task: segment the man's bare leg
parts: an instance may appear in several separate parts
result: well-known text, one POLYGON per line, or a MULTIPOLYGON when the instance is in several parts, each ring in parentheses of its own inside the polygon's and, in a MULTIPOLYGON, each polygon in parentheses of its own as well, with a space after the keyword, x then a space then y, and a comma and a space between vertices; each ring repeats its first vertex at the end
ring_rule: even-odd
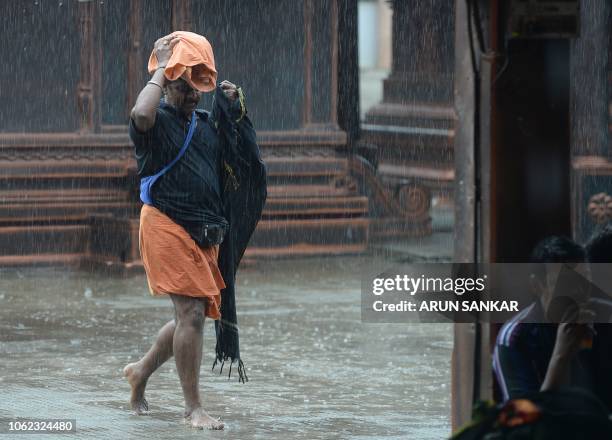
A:
POLYGON ((185 400, 185 417, 190 420, 191 425, 196 428, 223 429, 224 426, 222 422, 209 416, 202 407, 199 389, 199 377, 202 353, 205 300, 178 295, 171 295, 175 307, 176 325, 173 342, 173 352, 185 400))
POLYGON ((123 371, 131 387, 131 396, 130 400, 131 406, 135 413, 139 415, 148 413, 148 403, 145 398, 145 389, 148 379, 155 370, 170 358, 173 354, 173 341, 176 325, 174 320, 167 322, 160 330, 156 340, 148 352, 137 362, 128 364, 123 371))

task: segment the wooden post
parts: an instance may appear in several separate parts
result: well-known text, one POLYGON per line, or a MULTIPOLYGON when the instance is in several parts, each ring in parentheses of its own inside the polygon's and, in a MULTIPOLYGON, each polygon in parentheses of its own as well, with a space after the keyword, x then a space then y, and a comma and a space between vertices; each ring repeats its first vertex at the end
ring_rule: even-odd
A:
POLYGON ((338 0, 330 0, 331 4, 331 22, 330 26, 331 50, 331 70, 330 111, 329 122, 334 125, 336 125, 338 121, 337 109, 338 93, 338 0))
POLYGON ((338 51, 338 83, 342 85, 338 89, 338 117, 340 128, 347 132, 349 150, 354 154, 357 141, 360 135, 359 96, 358 38, 357 32, 358 22, 358 0, 341 0, 339 4, 339 13, 338 32, 339 36, 338 51))
POLYGON ((100 15, 98 2, 90 0, 79 0, 78 11, 80 33, 82 37, 80 51, 80 79, 77 90, 78 110, 80 117, 80 132, 98 132, 100 127, 100 113, 99 109, 101 89, 101 63, 102 57, 99 32, 100 28, 99 23, 100 15))
POLYGON ((191 10, 191 0, 173 0, 172 5, 172 31, 189 31, 192 29, 191 10))
POLYGON ((304 96, 302 114, 302 127, 315 127, 334 130, 338 130, 338 92, 339 22, 338 13, 339 9, 338 0, 331 0, 324 2, 316 2, 312 0, 304 0, 304 96), (328 94, 322 99, 320 91, 321 84, 317 83, 316 77, 320 77, 320 69, 329 69, 329 85, 328 94), (329 56, 323 62, 321 53, 329 53, 329 56), (326 35, 323 40, 320 35, 326 35), (321 24, 325 22, 325 28, 321 24))
POLYGON ((303 126, 309 125, 312 121, 312 44, 313 46, 312 23, 313 7, 312 0, 304 0, 304 82, 304 92, 303 115, 302 122, 303 126))
POLYGON ((144 51, 142 39, 143 38, 142 25, 142 17, 141 13, 143 5, 141 0, 130 0, 129 13, 129 35, 127 65, 127 82, 126 117, 127 118, 143 85, 144 79, 144 51))
MULTIPOLYGON (((455 72, 454 85, 455 109, 457 117, 455 144, 455 223, 454 232, 455 238, 454 261, 458 263, 476 262, 475 236, 476 232, 475 201, 474 113, 475 87, 470 55, 468 28, 468 14, 465 0, 455 0, 455 72)), ((476 350, 476 324, 454 324, 454 344, 452 357, 451 406, 453 430, 470 420, 474 385, 474 354, 476 350)))

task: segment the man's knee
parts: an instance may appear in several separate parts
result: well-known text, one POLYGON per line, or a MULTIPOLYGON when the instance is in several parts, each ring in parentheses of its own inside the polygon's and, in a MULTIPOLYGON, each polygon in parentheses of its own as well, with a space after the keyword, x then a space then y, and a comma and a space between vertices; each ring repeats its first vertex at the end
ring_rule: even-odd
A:
POLYGON ((205 317, 204 312, 204 302, 202 299, 187 297, 182 297, 184 298, 174 300, 175 306, 175 313, 177 324, 188 325, 195 328, 200 329, 203 327, 205 317))

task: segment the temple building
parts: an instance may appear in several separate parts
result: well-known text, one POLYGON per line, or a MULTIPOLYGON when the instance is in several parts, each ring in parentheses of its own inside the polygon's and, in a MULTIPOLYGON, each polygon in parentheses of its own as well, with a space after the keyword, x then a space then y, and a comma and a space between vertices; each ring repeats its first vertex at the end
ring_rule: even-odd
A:
MULTIPOLYGON (((398 107, 418 112, 421 107, 413 105, 418 96, 406 95, 402 81, 409 72, 399 63, 406 54, 396 51, 393 76, 386 81, 385 101, 369 116, 362 142, 359 130, 357 43, 357 2, 344 0, 283 0, 277 7, 283 14, 271 14, 254 2, 192 1, 45 1, 10 2, 0 6, 3 28, 16 38, 0 43, 5 59, 14 60, 11 69, 3 69, 0 95, 3 101, 0 138, 0 260, 1 264, 76 263, 138 266, 138 180, 127 128, 130 109, 147 78, 146 63, 155 39, 176 30, 190 30, 205 35, 213 45, 220 79, 231 79, 246 91, 250 116, 255 125, 269 175, 269 199, 247 254, 266 256, 360 253, 374 241, 431 234, 429 181, 438 174, 431 167, 420 169, 414 179, 405 175, 405 163, 388 164, 398 152, 395 144, 405 137, 382 130, 385 124, 400 124, 386 109, 398 107), (380 167, 393 168, 381 174, 377 171, 376 142, 391 143, 382 150, 380 167)), ((442 121, 440 149, 433 156, 448 155, 452 141, 451 118, 442 121)), ((446 115, 450 97, 443 92, 444 109, 424 103, 423 112, 446 115)))
MULTIPOLYGON (((0 53, 4 61, 0 81, 0 266, 59 264, 128 270, 141 268, 138 246, 138 178, 127 126, 131 106, 148 77, 145 67, 155 39, 179 29, 204 34, 213 45, 219 77, 243 86, 268 172, 268 200, 246 256, 266 257, 365 253, 374 244, 432 235, 432 208, 446 206, 454 210, 454 262, 525 262, 535 244, 548 235, 567 235, 581 244, 612 217, 612 7, 610 0, 275 0, 274 10, 252 0, 34 0, 0 3, 0 22, 7 38, 0 41, 0 53), (360 74, 371 73, 380 93, 360 92, 360 74), (387 35, 386 41, 373 41, 371 35, 387 35)), ((477 323, 455 325, 452 394, 454 427, 469 421, 472 402, 497 396, 490 370, 490 349, 499 326, 477 323)), ((204 97, 203 108, 210 107, 210 97, 204 97)))

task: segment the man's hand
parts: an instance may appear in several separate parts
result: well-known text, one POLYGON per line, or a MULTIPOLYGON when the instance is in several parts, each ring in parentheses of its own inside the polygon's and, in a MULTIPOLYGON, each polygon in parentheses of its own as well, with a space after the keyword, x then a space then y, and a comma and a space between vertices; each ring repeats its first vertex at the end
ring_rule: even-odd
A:
POLYGON ((569 360, 573 358, 585 345, 588 341, 592 340, 593 334, 593 330, 588 324, 580 323, 561 323, 558 327, 556 341, 553 356, 557 356, 562 359, 569 360))
POLYGON ((159 39, 155 42, 153 50, 158 62, 158 67, 165 68, 172 54, 173 48, 181 39, 177 37, 166 36, 159 39))
POLYGON ((180 39, 176 37, 167 36, 159 39, 155 42, 154 49, 154 53, 158 63, 158 68, 154 73, 151 79, 139 94, 130 115, 137 129, 142 132, 149 130, 155 124, 156 112, 166 80, 163 68, 165 68, 172 54, 173 48, 180 39))
POLYGON ((588 346, 588 342, 592 342, 594 331, 592 325, 595 315, 593 311, 584 307, 580 309, 576 308, 569 308, 564 315, 561 322, 558 326, 556 340, 553 355, 563 359, 572 359, 583 347, 588 346))
POLYGON ((562 322, 558 326, 555 344, 545 377, 541 387, 541 391, 556 389, 562 386, 570 385, 570 373, 572 360, 583 347, 585 340, 593 337, 593 331, 589 324, 572 322, 562 322))
POLYGON ((232 102, 238 99, 239 94, 238 93, 237 86, 234 84, 226 80, 224 80, 220 85, 221 89, 223 90, 225 94, 232 102))

